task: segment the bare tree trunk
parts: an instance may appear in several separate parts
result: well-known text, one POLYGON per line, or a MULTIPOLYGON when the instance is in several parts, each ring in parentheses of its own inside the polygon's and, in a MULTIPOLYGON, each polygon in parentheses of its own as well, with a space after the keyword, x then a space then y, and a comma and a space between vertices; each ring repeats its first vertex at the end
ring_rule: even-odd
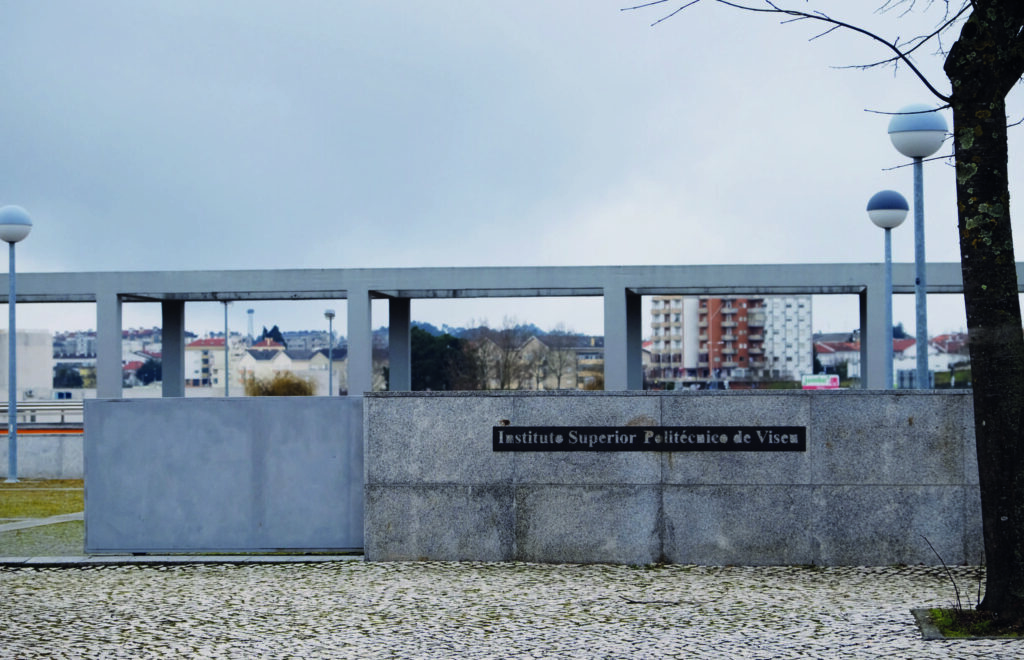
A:
POLYGON ((976 9, 962 30, 944 65, 951 84, 957 176, 958 217, 964 290, 972 366, 974 410, 987 571, 986 595, 980 607, 1005 620, 1024 620, 1024 448, 1021 444, 1024 427, 1024 341, 1009 206, 1007 127, 1004 98, 1021 76, 1024 53, 1019 42, 1020 11, 1010 4, 986 3, 1003 7, 997 12, 976 9), (1001 21, 991 18, 1001 12, 1001 21))

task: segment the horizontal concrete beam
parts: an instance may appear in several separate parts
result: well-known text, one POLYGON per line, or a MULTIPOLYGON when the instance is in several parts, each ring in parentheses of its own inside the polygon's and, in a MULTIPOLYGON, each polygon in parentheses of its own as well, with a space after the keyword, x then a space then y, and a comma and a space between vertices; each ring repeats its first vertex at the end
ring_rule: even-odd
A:
MULTIPOLYGON (((91 302, 101 294, 115 293, 125 300, 180 300, 189 301, 309 299, 345 299, 349 290, 369 290, 374 297, 435 298, 598 296, 609 286, 620 286, 639 294, 733 294, 770 295, 858 293, 881 277, 883 264, 779 264, 761 265, 423 268, 399 269, 319 269, 41 273, 18 274, 18 302, 91 302)), ((928 266, 928 292, 955 293, 963 290, 959 263, 933 263, 928 266)), ((914 264, 894 264, 894 290, 900 294, 914 291, 914 264)), ((7 275, 0 275, 0 291, 7 292, 7 275)), ((1018 264, 1018 277, 1024 288, 1024 264, 1018 264)), ((7 296, 0 293, 0 302, 6 302, 7 296)))

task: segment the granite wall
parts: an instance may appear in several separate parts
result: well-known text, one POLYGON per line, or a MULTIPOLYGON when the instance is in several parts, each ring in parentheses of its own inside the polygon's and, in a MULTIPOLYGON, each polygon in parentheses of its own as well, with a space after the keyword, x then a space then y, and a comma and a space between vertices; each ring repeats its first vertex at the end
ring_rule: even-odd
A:
POLYGON ((365 555, 368 560, 454 560, 629 563, 877 565, 937 563, 925 536, 948 563, 979 563, 983 555, 971 395, 933 391, 889 392, 851 390, 826 392, 592 392, 376 393, 365 397, 365 555), (494 452, 491 431, 505 420, 513 426, 799 426, 807 429, 807 450, 782 453, 740 452, 494 452))

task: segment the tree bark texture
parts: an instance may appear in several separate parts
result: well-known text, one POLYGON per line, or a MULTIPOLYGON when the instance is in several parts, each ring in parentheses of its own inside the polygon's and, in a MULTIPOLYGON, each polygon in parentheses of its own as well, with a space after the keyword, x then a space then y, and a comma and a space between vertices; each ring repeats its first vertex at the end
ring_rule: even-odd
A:
POLYGON ((1007 133, 1005 97, 1024 74, 1024 3, 1020 0, 979 0, 944 63, 952 88, 950 103, 953 109, 959 228, 965 304, 971 353, 975 425, 987 570, 986 595, 979 608, 993 613, 1000 619, 1024 620, 1024 445, 1024 341, 1010 215, 1007 133))

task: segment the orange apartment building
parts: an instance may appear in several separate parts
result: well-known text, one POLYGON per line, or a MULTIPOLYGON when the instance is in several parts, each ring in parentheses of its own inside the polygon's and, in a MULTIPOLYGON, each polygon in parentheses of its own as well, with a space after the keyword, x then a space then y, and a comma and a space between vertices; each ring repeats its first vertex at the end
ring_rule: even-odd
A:
POLYGON ((680 381, 798 379, 804 373, 811 373, 813 364, 810 296, 758 297, 688 297, 667 295, 652 297, 651 379, 655 381, 680 381))

